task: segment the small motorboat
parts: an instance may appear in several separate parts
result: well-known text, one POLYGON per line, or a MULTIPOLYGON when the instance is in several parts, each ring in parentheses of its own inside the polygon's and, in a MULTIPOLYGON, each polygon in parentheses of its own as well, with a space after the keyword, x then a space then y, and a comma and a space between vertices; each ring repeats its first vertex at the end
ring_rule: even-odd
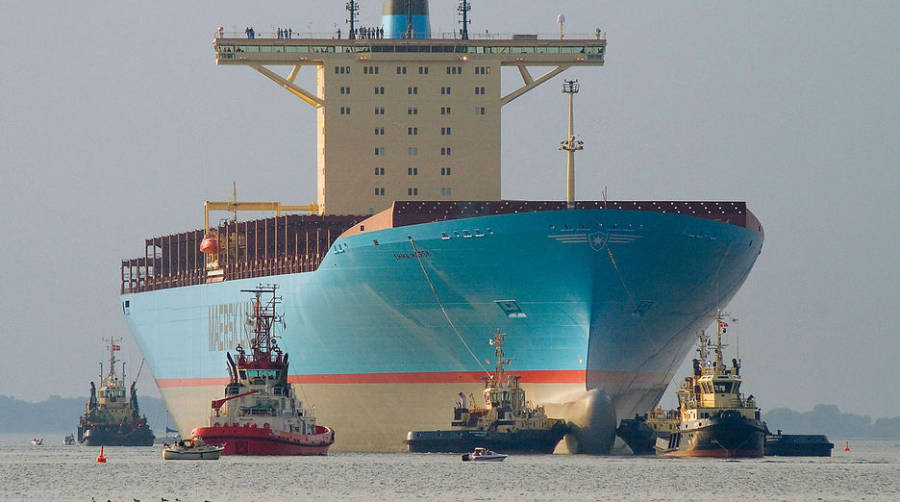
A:
POLYGON ((43 445, 43 438, 33 438, 32 440, 32 444, 35 446, 39 446, 43 445))
POLYGON ((485 448, 479 447, 472 452, 463 454, 461 459, 464 461, 502 461, 507 458, 508 455, 497 453, 491 450, 485 448))
POLYGON ((199 438, 192 439, 180 440, 171 446, 165 447, 163 451, 163 458, 166 460, 218 460, 225 446, 208 445, 199 438))
POLYGON ((64 445, 70 446, 75 444, 75 439, 73 434, 67 434, 64 439, 64 445))

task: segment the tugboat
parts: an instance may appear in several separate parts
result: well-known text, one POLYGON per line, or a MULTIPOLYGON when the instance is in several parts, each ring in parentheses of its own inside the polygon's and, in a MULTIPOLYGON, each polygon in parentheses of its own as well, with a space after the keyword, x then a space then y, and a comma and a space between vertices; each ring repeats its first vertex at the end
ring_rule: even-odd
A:
POLYGON ((635 455, 651 454, 655 453, 655 444, 659 438, 668 438, 675 430, 679 422, 679 410, 664 410, 661 406, 643 415, 637 415, 632 419, 622 419, 616 431, 617 435, 625 441, 635 455))
POLYGON ((243 291, 254 295, 248 320, 252 334, 249 355, 241 345, 236 346, 237 363, 230 352, 226 352, 230 382, 225 386, 225 398, 212 401, 209 426, 195 428, 190 435, 195 439, 199 438, 211 445, 224 446, 223 455, 325 455, 334 440, 334 432, 329 428, 316 424, 316 419, 296 398, 288 380, 288 355, 278 347, 273 331, 276 324, 283 324, 283 316, 276 313, 277 304, 282 300, 276 294, 277 284, 243 291))
POLYGON ((120 346, 114 338, 107 339, 109 350, 109 373, 104 377, 101 363, 100 379, 101 385, 98 393, 93 381, 90 385, 90 395, 84 415, 80 419, 77 431, 78 441, 89 446, 152 446, 155 437, 147 422, 146 417, 141 417, 136 392, 136 381, 130 385, 130 398, 126 396, 124 362, 122 368, 122 379, 118 377, 115 370, 116 358, 114 353, 120 350, 120 346))
POLYGON ((504 376, 504 366, 510 364, 504 357, 502 346, 505 334, 499 329, 490 343, 495 346, 495 353, 497 360, 495 371, 485 378, 484 399, 486 407, 479 407, 472 396, 473 408, 469 408, 466 396, 462 393, 454 409, 450 430, 425 431, 408 431, 406 442, 410 452, 459 453, 468 452, 477 447, 526 453, 551 453, 567 431, 565 420, 548 418, 540 405, 536 407, 526 402, 524 389, 519 386, 520 376, 504 376))
POLYGON ((729 370, 723 361, 723 349, 722 338, 728 324, 723 320, 721 312, 716 313, 717 337, 714 362, 708 359, 711 342, 705 334, 701 334, 698 351, 701 358, 693 360, 693 376, 687 378, 676 394, 679 405, 679 423, 668 439, 659 438, 656 445, 657 455, 675 457, 763 457, 766 427, 760 419, 760 412, 752 395, 745 399, 741 393, 740 361, 732 359, 732 366, 729 370))

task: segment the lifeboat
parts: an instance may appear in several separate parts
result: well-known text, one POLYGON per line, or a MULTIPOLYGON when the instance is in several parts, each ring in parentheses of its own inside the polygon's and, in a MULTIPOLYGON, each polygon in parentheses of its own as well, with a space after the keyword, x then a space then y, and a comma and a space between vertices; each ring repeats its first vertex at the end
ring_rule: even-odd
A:
POLYGON ((218 240, 216 234, 212 233, 205 234, 205 236, 200 245, 200 252, 207 254, 218 254, 218 240))

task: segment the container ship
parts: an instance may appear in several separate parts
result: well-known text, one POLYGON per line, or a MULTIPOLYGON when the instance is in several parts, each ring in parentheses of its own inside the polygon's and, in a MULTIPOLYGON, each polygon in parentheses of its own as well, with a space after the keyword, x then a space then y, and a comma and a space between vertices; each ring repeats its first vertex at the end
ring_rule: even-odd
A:
MULTIPOLYGON (((359 27, 356 2, 347 2, 349 25, 344 33, 312 34, 217 31, 213 42, 217 65, 250 67, 316 110, 317 200, 306 206, 286 206, 276 202, 206 202, 204 228, 145 239, 142 256, 121 261, 122 311, 150 366, 165 401, 183 436, 207 421, 209 404, 227 383, 222 363, 225 353, 250 337, 245 322, 250 306, 242 291, 264 283, 277 284, 284 298, 285 331, 279 345, 300 360, 287 382, 335 432, 333 450, 404 451, 407 431, 445 428, 447 408, 460 392, 477 393, 494 362, 484 335, 502 328, 523 389, 550 416, 566 419, 569 433, 558 448, 572 452, 607 453, 612 445, 617 420, 654 407, 700 331, 741 287, 762 248, 764 229, 742 201, 575 201, 573 155, 580 146, 570 128, 562 147, 570 158, 566 201, 501 200, 500 191, 501 108, 570 68, 603 66, 607 41, 604 33, 555 35, 468 33, 469 2, 461 2, 462 29, 452 34, 431 33, 427 1, 388 1, 378 28, 359 27), (510 92, 500 88, 503 67, 522 81, 510 92), (271 210, 275 216, 241 221, 238 211, 271 210), (211 228, 208 211, 227 210, 234 216, 211 228), (305 89, 296 78, 303 71, 315 72, 316 88, 305 89), (533 76, 534 67, 551 68, 533 76)), ((578 87, 567 81, 570 101, 578 87)))

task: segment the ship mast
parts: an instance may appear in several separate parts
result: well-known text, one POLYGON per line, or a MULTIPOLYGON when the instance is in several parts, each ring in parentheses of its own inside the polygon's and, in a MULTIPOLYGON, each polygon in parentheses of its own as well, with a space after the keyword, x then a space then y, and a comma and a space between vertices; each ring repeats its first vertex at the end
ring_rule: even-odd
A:
POLYGON ((492 378, 496 384, 501 384, 504 372, 504 366, 510 362, 504 360, 504 354, 502 348, 502 344, 505 336, 501 329, 498 329, 495 337, 491 340, 491 344, 495 346, 495 356, 497 359, 495 372, 492 378))
POLYGON ((461 0, 458 9, 458 13, 462 16, 462 20, 459 22, 463 25, 460 31, 461 39, 464 40, 469 40, 468 31, 468 24, 472 23, 468 17, 468 13, 471 9, 471 4, 466 0, 461 0))
POLYGON ((567 188, 566 193, 567 209, 575 209, 575 151, 583 150, 583 141, 575 139, 574 130, 573 105, 574 99, 574 95, 578 93, 580 86, 577 80, 566 80, 563 85, 563 93, 569 95, 568 122, 568 135, 566 140, 562 141, 559 149, 567 152, 567 188))
POLYGON ((727 323, 723 319, 723 315, 725 315, 721 310, 717 310, 716 317, 717 337, 717 341, 715 349, 716 359, 716 369, 719 371, 724 371, 723 350, 722 336, 726 331, 727 323))
POLYGON ((254 360, 264 357, 270 360, 271 352, 279 350, 272 334, 273 326, 277 323, 283 323, 283 316, 276 313, 276 306, 282 299, 276 295, 277 285, 270 285, 251 290, 240 290, 243 292, 252 293, 256 296, 252 301, 252 313, 248 321, 251 326, 254 337, 251 341, 251 348, 253 352, 254 360), (262 302, 262 294, 271 294, 271 298, 264 306, 262 302))
MULTIPOLYGON (((110 370, 108 376, 109 381, 112 382, 116 378, 115 366, 116 360, 115 356, 115 352, 119 350, 118 342, 121 342, 122 338, 118 338, 110 337, 110 338, 102 340, 108 343, 109 351, 109 366, 110 370)), ((101 365, 101 380, 102 378, 102 363, 101 365)), ((124 365, 123 367, 123 374, 124 372, 124 365)))
POLYGON ((359 11, 359 4, 354 0, 349 0, 346 5, 346 10, 349 12, 350 18, 348 21, 349 25, 349 34, 348 38, 352 40, 356 38, 355 31, 356 17, 359 11))

